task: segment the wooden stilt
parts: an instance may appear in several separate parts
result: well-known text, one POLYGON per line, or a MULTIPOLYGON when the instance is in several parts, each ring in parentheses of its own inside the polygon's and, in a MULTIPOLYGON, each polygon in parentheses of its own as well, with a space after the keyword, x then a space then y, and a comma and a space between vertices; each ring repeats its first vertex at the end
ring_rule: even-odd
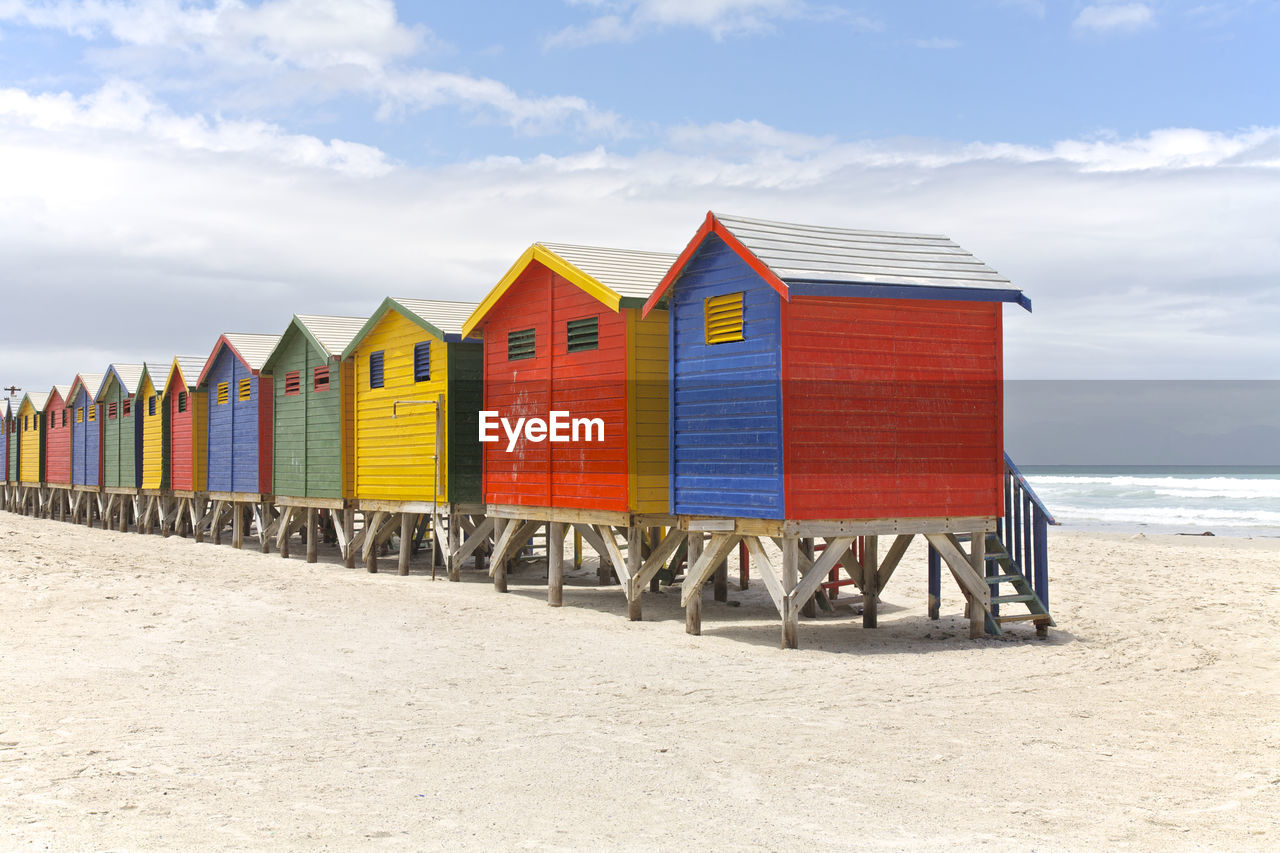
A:
MULTIPOLYGON (((814 542, 813 538, 804 538, 799 541, 800 552, 810 566, 813 563, 815 551, 814 542)), ((801 610, 801 615, 807 618, 816 618, 816 604, 814 598, 810 597, 802 603, 801 610)))
MULTIPOLYGON (((701 591, 691 597, 686 604, 686 633, 693 635, 701 635, 701 591)), ((702 552, 704 539, 702 531, 690 531, 688 536, 686 580, 702 552)))
POLYGON ((342 511, 343 516, 342 521, 343 533, 347 544, 344 557, 344 566, 347 568, 355 568, 355 548, 353 544, 354 534, 355 508, 347 508, 342 511))
MULTIPOLYGON (((984 531, 975 531, 970 534, 970 565, 978 578, 985 578, 986 574, 985 553, 986 535, 984 531)), ((972 597, 970 604, 970 639, 976 639, 985 636, 986 632, 985 620, 986 616, 986 611, 980 598, 972 597)))
POLYGON ((799 578, 799 568, 800 550, 798 538, 788 537, 782 541, 782 583, 784 594, 783 603, 781 648, 792 649, 798 648, 798 625, 799 609, 794 597, 799 578))
POLYGON ((277 549, 281 559, 288 559, 291 553, 290 534, 290 527, 298 508, 286 506, 283 510, 277 532, 277 549))
POLYGON ((563 595, 563 573, 565 526, 563 522, 551 522, 548 529, 548 605, 555 607, 562 607, 563 595))
POLYGON ((864 536, 864 542, 862 566, 862 582, 864 600, 863 609, 863 628, 876 628, 878 624, 878 604, 880 592, 880 586, 878 568, 878 537, 874 535, 864 536))
POLYGON ((716 567, 713 579, 714 600, 718 602, 728 602, 728 565, 727 558, 716 567))
POLYGON ((411 512, 403 512, 401 516, 399 552, 398 557, 398 574, 406 577, 409 573, 414 527, 416 520, 416 514, 411 512))
POLYGON ((232 512, 232 547, 239 550, 243 549, 244 533, 244 518, 243 507, 237 503, 233 502, 230 504, 232 512))
POLYGON ((628 617, 630 621, 640 621, 642 617, 642 597, 644 588, 639 573, 642 566, 642 544, 644 537, 644 532, 641 527, 632 525, 628 530, 627 539, 627 552, 625 556, 627 569, 626 574, 628 609, 628 617))
POLYGON ((257 506, 256 512, 258 524, 259 548, 261 553, 266 554, 270 552, 270 536, 269 531, 272 526, 272 508, 271 504, 264 502, 257 506))
MULTIPOLYGON (((448 568, 448 577, 451 582, 459 582, 462 558, 460 554, 463 542, 463 515, 458 513, 450 513, 448 517, 446 564, 448 568)), ((561 531, 561 548, 563 545, 563 525, 561 531)))
POLYGON ((214 505, 212 518, 210 524, 212 536, 212 541, 214 545, 222 545, 223 512, 225 508, 225 503, 221 501, 216 501, 214 505))
POLYGON ((318 549, 320 534, 318 519, 319 514, 317 508, 307 508, 307 539, 306 562, 315 564, 318 560, 318 549))

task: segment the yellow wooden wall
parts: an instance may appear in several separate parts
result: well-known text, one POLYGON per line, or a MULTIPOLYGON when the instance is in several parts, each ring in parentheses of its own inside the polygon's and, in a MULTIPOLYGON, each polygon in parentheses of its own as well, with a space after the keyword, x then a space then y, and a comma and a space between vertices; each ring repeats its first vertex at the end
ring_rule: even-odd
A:
POLYGON ((162 485, 163 429, 164 402, 160 399, 156 400, 155 415, 150 414, 150 399, 156 392, 149 373, 144 378, 134 403, 142 422, 143 437, 142 448, 142 481, 141 488, 153 490, 160 489, 162 485))
POLYGON ((35 484, 40 482, 41 470, 41 432, 37 419, 37 413, 29 400, 25 400, 18 413, 18 428, 20 432, 20 482, 24 484, 35 484))
POLYGON ((628 352, 628 407, 632 424, 629 437, 629 448, 631 505, 636 512, 663 514, 669 512, 668 365, 668 311, 654 310, 648 318, 640 319, 640 309, 627 308, 628 352))
POLYGON ((340 435, 342 462, 342 480, 343 498, 349 500, 355 498, 355 468, 354 423, 355 399, 354 359, 348 358, 339 365, 340 415, 341 420, 340 435))
POLYGON ((193 444, 192 455, 194 491, 199 492, 207 490, 207 418, 208 392, 197 392, 193 390, 189 392, 188 401, 192 414, 192 438, 193 444))
POLYGON ((447 417, 439 419, 445 432, 440 445, 439 495, 435 493, 436 407, 415 401, 433 402, 447 391, 447 345, 392 309, 366 335, 351 355, 355 401, 353 432, 356 499, 362 500, 413 501, 447 501, 447 417), (431 380, 415 383, 413 375, 413 345, 421 341, 431 341, 431 380), (379 350, 384 352, 384 387, 376 389, 369 388, 369 353, 379 350), (397 416, 392 418, 393 402, 399 401, 397 416))

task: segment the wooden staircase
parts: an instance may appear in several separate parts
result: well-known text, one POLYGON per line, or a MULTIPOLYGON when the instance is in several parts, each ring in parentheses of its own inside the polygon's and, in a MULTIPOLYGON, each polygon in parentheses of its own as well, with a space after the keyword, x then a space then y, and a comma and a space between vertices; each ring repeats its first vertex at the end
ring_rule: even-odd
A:
POLYGON ((1003 632, 1000 626, 1006 623, 1031 621, 1035 624, 1037 635, 1045 636, 1049 627, 1056 626, 1045 604, 1037 594, 1023 571, 1006 549, 998 534, 992 533, 986 536, 986 551, 987 571, 985 579, 992 591, 992 615, 987 617, 987 632, 998 636, 1003 632), (1019 605, 1025 607, 1027 612, 1000 614, 1000 605, 1019 605), (1000 587, 1006 584, 1012 587, 1013 593, 1002 593, 1000 587))

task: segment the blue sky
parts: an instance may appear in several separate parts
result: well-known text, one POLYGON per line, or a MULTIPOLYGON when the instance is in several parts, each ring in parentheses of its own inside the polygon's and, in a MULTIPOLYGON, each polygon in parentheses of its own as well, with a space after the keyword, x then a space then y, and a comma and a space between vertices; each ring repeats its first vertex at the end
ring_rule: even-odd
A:
POLYGON ((118 361, 207 351, 222 331, 278 331, 293 313, 368 313, 386 293, 477 300, 531 241, 546 240, 678 251, 709 209, 813 224, 946 233, 1027 290, 1037 311, 1006 313, 1008 373, 1014 377, 1278 378, 1280 370, 1280 123, 1279 2, 1123 2, 822 3, 799 0, 642 0, 472 4, 334 0, 243 2, 0 2, 0 256, 11 318, 56 315, 66 335, 55 340, 41 322, 10 322, 0 347, 4 383, 40 387, 118 361))

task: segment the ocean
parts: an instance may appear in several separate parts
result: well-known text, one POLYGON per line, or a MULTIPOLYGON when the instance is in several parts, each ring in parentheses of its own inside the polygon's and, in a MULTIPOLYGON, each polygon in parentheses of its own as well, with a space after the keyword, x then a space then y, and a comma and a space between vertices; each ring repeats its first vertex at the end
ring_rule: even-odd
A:
POLYGON ((1020 468, 1030 484, 1059 522, 1066 526, 1091 530, 1200 534, 1208 530, 1216 535, 1280 537, 1280 467, 1136 466, 1027 466, 1020 468))

